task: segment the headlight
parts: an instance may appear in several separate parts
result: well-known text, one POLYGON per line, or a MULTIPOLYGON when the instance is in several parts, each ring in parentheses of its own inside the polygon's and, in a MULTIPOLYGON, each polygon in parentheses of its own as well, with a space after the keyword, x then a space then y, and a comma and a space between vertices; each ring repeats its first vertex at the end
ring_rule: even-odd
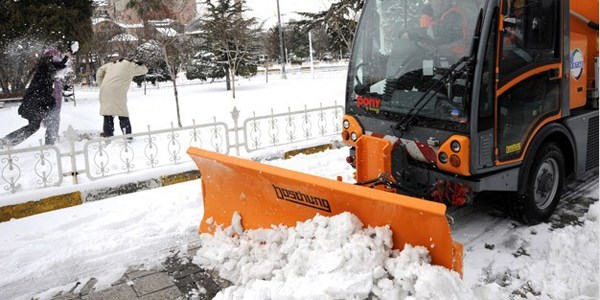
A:
POLYGON ((444 152, 440 152, 438 156, 439 161, 445 164, 446 163, 448 162, 448 155, 444 152))
POLYGON ((343 123, 343 127, 344 129, 348 129, 350 126, 350 122, 348 120, 344 120, 343 123))
POLYGON ((459 142, 455 140, 451 142, 450 147, 453 152, 457 153, 461 150, 461 146, 459 142))
POLYGON ((352 141, 356 142, 357 139, 357 135, 354 131, 353 133, 352 131, 351 136, 352 141))

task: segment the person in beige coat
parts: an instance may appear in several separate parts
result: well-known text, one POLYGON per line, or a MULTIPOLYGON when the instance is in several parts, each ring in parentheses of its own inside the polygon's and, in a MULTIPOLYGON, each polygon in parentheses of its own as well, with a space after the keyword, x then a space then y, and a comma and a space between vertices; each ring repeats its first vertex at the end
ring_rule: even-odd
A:
POLYGON ((96 79, 100 88, 99 96, 100 100, 100 113, 104 118, 102 137, 108 137, 113 136, 114 128, 114 116, 118 116, 120 126, 122 130, 123 134, 131 134, 131 127, 127 105, 127 93, 133 77, 146 74, 149 69, 140 62, 135 62, 122 58, 110 63, 105 64, 99 68, 96 75, 96 79))

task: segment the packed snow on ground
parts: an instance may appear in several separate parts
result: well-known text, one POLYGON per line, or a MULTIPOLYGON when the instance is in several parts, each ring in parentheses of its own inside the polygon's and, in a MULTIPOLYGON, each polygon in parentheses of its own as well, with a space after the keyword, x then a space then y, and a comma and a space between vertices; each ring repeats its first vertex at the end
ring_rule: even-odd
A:
MULTIPOLYGON (((199 181, 193 181, 174 187, 168 187, 90 203, 84 205, 0 223, 0 295, 0 299, 29 299, 36 294, 55 288, 70 290, 78 280, 82 285, 92 276, 99 280, 99 288, 106 288, 121 277, 129 266, 142 265, 155 266, 161 263, 169 254, 170 249, 184 247, 196 238, 199 219, 203 214, 199 181)), ((54 290, 42 296, 48 299, 58 291, 54 290)))
MULTIPOLYGON (((323 298, 342 299, 363 299, 372 294, 382 299, 549 299, 599 299, 599 264, 598 217, 600 210, 598 199, 598 183, 592 181, 585 196, 595 199, 587 214, 579 219, 578 225, 557 229, 546 223, 529 227, 516 224, 509 219, 497 218, 490 224, 487 215, 476 215, 460 228, 453 228, 454 236, 469 237, 475 232, 484 231, 486 235, 464 241, 465 250, 464 265, 464 279, 460 280, 458 274, 430 264, 426 248, 407 246, 403 251, 391 250, 389 242, 392 232, 387 228, 365 228, 354 215, 344 214, 329 218, 319 216, 291 228, 280 227, 242 232, 235 217, 231 227, 220 230, 214 235, 201 234, 202 247, 193 261, 206 268, 218 270, 220 276, 235 284, 218 294, 217 299, 319 299, 323 298)), ((313 157, 301 166, 295 166, 297 160, 282 161, 280 165, 289 168, 311 170, 316 162, 328 161, 324 158, 313 157)), ((326 171, 334 168, 331 164, 322 166, 326 171)), ((332 173, 326 177, 334 178, 332 173)))
MULTIPOLYGON (((529 227, 517 224, 504 216, 494 216, 466 207, 468 218, 457 219, 452 228, 454 239, 465 245, 463 280, 456 273, 431 265, 425 248, 408 246, 401 252, 391 250, 389 229, 364 227, 351 213, 328 218, 316 217, 289 228, 280 227, 242 232, 240 226, 226 228, 214 236, 197 234, 197 229, 203 214, 200 182, 196 180, 163 188, 126 195, 21 219, 0 223, 0 299, 30 299, 33 295, 45 300, 62 290, 68 290, 92 277, 99 279, 97 289, 107 288, 130 267, 153 268, 178 249, 185 253, 190 243, 201 242, 203 246, 193 260, 205 268, 212 268, 234 284, 217 295, 223 300, 241 296, 258 299, 279 298, 363 298, 372 294, 385 299, 403 298, 416 299, 599 299, 598 216, 600 212, 597 181, 587 185, 585 197, 593 202, 587 213, 581 213, 576 222, 557 229, 547 223, 529 227)), ((341 74, 330 78, 277 80, 273 75, 268 84, 261 80, 239 81, 238 98, 232 100, 221 84, 186 86, 179 87, 185 125, 192 120, 212 120, 212 116, 228 117, 233 105, 249 116, 253 111, 275 109, 281 111, 307 106, 342 104, 345 77, 341 74)), ((176 119, 171 89, 130 92, 130 107, 134 131, 144 131, 149 123, 155 129, 166 128, 176 119)), ((289 160, 274 160, 266 163, 329 178, 341 175, 345 181, 351 181, 353 170, 344 162, 349 149, 343 148, 312 155, 300 155, 289 160)), ((71 125, 83 130, 100 131, 102 119, 98 115, 97 92, 79 91, 77 106, 67 103, 63 107, 61 132, 71 125)), ((26 123, 16 113, 16 107, 0 109, 0 137, 26 123)), ((43 134, 41 130, 19 147, 35 146, 43 134)), ((144 175, 139 172, 127 176, 127 181, 144 175)), ((107 180, 114 182, 125 179, 118 176, 107 180)), ((102 185, 101 180, 87 184, 102 185)), ((61 141, 60 148, 69 147, 61 141)))
MULTIPOLYGON (((489 242, 505 242, 493 251, 486 248, 481 240, 465 243, 465 272, 463 280, 454 272, 430 264, 425 248, 408 246, 401 252, 391 250, 389 228, 367 228, 350 213, 327 218, 316 217, 289 228, 282 227, 242 232, 239 225, 224 229, 215 235, 198 235, 197 230, 203 212, 199 179, 186 183, 122 196, 0 224, 0 299, 28 299, 35 294, 44 300, 59 291, 71 289, 77 281, 84 282, 91 277, 99 279, 98 288, 105 288, 118 279, 129 266, 144 265, 146 269, 156 266, 175 250, 187 251, 187 243, 200 241, 202 245, 193 261, 205 268, 213 268, 223 277, 235 284, 218 294, 219 299, 236 299, 241 296, 257 299, 291 298, 360 299, 372 293, 386 299, 402 298, 413 299, 522 299, 518 292, 529 286, 532 292, 523 292, 524 297, 530 299, 598 299, 598 217, 600 210, 597 182, 590 189, 590 196, 596 200, 579 224, 551 230, 547 224, 518 229, 509 234, 502 224, 486 225, 484 216, 475 216, 461 228, 456 229, 455 236, 465 236, 481 227, 487 227, 489 242), (502 248, 513 249, 511 243, 528 243, 528 254, 516 257, 502 248), (486 274, 505 278, 488 278, 486 274)), ((275 160, 268 163, 307 172, 317 164, 330 172, 324 176, 331 178, 348 172, 346 162, 340 163, 347 154, 347 149, 336 149, 313 155, 301 155, 288 160, 275 160)))

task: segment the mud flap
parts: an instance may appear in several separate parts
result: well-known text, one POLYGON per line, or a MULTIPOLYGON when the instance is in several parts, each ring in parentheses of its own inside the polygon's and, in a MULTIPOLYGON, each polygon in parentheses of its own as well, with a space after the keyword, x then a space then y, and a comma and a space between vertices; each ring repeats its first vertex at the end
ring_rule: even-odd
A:
POLYGON ((393 232, 394 248, 401 249, 407 244, 424 246, 429 250, 433 264, 440 265, 462 274, 462 245, 452 240, 450 228, 445 215, 446 209, 445 205, 415 198, 368 188, 262 164, 257 162, 191 147, 187 152, 195 162, 201 174, 202 190, 204 202, 204 216, 200 226, 200 232, 212 233, 214 228, 205 221, 211 219, 214 223, 229 226, 235 211, 241 215, 244 229, 268 228, 274 225, 294 226, 299 222, 312 218, 317 214, 331 216, 350 211, 359 218, 365 226, 382 226, 389 225, 393 232))

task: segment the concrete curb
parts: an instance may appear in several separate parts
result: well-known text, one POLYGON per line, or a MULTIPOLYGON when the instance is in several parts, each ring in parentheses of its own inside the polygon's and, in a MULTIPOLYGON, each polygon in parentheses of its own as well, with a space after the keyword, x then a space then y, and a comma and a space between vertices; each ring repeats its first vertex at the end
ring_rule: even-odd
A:
POLYGON ((0 207, 0 222, 5 222, 13 219, 17 219, 82 204, 86 202, 92 202, 121 195, 157 188, 200 178, 200 174, 198 170, 163 176, 155 178, 122 184, 117 186, 108 187, 63 194, 41 199, 18 204, 0 207))
POLYGON ((21 218, 33 215, 82 204, 81 192, 72 192, 74 193, 65 194, 46 198, 36 201, 31 201, 19 204, 0 207, 0 222, 8 221, 14 218, 21 218))
POLYGON ((84 202, 88 202, 100 200, 117 196, 156 188, 184 182, 201 178, 200 177, 200 172, 195 170, 169 175, 165 175, 158 178, 152 178, 150 179, 127 183, 114 187, 101 188, 84 192, 84 202))
POLYGON ((332 144, 324 144, 326 145, 322 145, 316 146, 300 149, 288 151, 284 153, 284 159, 288 159, 295 156, 299 154, 303 154, 307 155, 325 151, 327 150, 334 149, 334 145, 332 144))
POLYGON ((161 186, 160 179, 154 178, 133 182, 126 183, 116 186, 101 188, 85 191, 83 196, 84 202, 91 202, 126 194, 157 188, 161 186))
POLYGON ((182 173, 181 173, 168 176, 163 176, 160 178, 161 182, 161 186, 166 186, 193 180, 201 178, 201 174, 198 170, 195 170, 182 173))
MULTIPOLYGON (((14 219, 22 218, 51 211, 83 204, 82 203, 96 201, 117 196, 170 185, 184 182, 201 178, 201 173, 197 170, 193 170, 185 172, 169 175, 160 176, 159 178, 152 178, 135 182, 130 182, 116 186, 100 188, 64 194, 18 204, 0 207, 0 222, 5 222, 14 219)), ((312 154, 335 148, 334 144, 326 144, 317 146, 284 152, 283 158, 288 159, 301 153, 306 154, 312 154)))

